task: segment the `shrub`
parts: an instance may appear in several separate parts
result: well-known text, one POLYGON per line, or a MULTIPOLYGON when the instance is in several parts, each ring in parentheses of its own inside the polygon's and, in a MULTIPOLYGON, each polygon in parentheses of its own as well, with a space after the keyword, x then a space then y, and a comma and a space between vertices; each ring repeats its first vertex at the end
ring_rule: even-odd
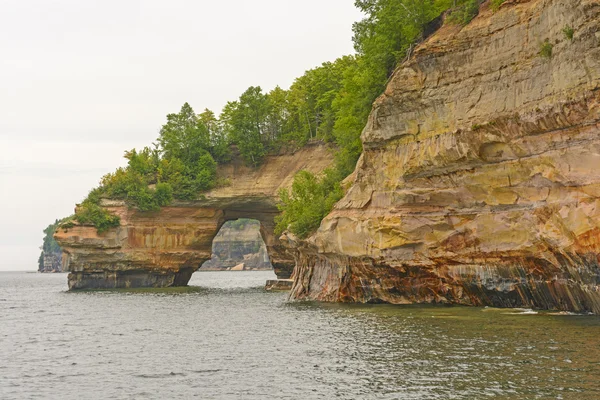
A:
POLYGON ((562 32, 567 39, 572 41, 574 36, 574 30, 571 26, 567 25, 563 28, 562 32))
POLYGON ((172 202, 173 198, 173 190, 172 186, 168 183, 157 183, 155 190, 154 197, 159 207, 167 206, 172 202))
POLYGON ((287 229, 301 238, 306 238, 318 228, 323 218, 330 212, 337 201, 344 195, 339 183, 340 179, 335 170, 330 169, 325 171, 324 176, 320 178, 307 171, 301 171, 295 176, 291 192, 284 189, 280 191, 281 202, 278 206, 282 214, 276 218, 276 234, 280 234, 287 229))
POLYGON ((85 225, 92 225, 96 227, 98 233, 102 233, 112 227, 120 226, 120 218, 100 206, 100 203, 103 196, 106 196, 105 190, 102 186, 91 190, 86 198, 77 209, 75 215, 65 220, 67 221, 60 227, 68 229, 74 226, 72 222, 73 220, 85 225))
POLYGON ((70 217, 65 221, 65 222, 60 225, 60 228, 64 230, 65 232, 67 231, 75 226, 73 222, 73 220, 74 216, 70 217))
POLYGON ((539 55, 544 58, 549 59, 552 57, 553 49, 554 46, 547 40, 541 45, 539 55))
POLYGON ((112 227, 116 227, 120 225, 120 218, 117 216, 112 214, 98 205, 90 202, 84 202, 77 210, 74 219, 81 224, 88 225, 92 225, 96 227, 98 233, 103 233, 112 227))
POLYGON ((128 194, 128 204, 133 207, 143 212, 147 212, 158 211, 160 208, 154 196, 154 192, 146 186, 147 187, 140 187, 136 190, 132 191, 128 194))
POLYGON ((495 13, 505 1, 506 0, 491 0, 490 5, 491 8, 495 13))
POLYGON ((454 23, 462 25, 466 25, 474 19, 478 15, 479 11, 479 7, 480 3, 479 0, 467 0, 465 3, 458 7, 449 14, 448 20, 450 23, 454 23))

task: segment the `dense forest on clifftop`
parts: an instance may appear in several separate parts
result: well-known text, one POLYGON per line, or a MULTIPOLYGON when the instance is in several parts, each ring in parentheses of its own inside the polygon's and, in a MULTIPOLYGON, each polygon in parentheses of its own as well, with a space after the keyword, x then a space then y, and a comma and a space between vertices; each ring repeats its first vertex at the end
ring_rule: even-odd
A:
MULTIPOLYGON (((356 0, 355 4, 366 16, 353 25, 353 38, 356 54, 346 56, 307 71, 286 90, 278 87, 266 92, 259 86, 249 87, 237 100, 228 102, 219 116, 207 109, 198 115, 187 102, 178 113, 169 114, 153 147, 127 151, 128 165, 104 176, 99 187, 93 189, 72 218, 80 223, 95 225, 100 232, 119 224, 120 220, 99 205, 102 198, 120 199, 141 211, 155 211, 175 200, 195 200, 201 193, 226 182, 219 182, 216 176, 217 165, 230 162, 233 145, 248 165, 259 166, 266 155, 299 148, 311 141, 331 142, 335 148, 335 165, 319 177, 304 171, 296 177, 291 192, 282 191, 277 231, 288 229, 302 238, 313 232, 343 194, 340 182, 353 171, 361 152, 360 134, 367 120, 373 102, 383 91, 389 77, 399 62, 409 56, 413 47, 435 23, 440 15, 451 8, 449 22, 466 24, 478 13, 480 0, 356 0)), ((498 6, 504 0, 491 0, 498 6)))

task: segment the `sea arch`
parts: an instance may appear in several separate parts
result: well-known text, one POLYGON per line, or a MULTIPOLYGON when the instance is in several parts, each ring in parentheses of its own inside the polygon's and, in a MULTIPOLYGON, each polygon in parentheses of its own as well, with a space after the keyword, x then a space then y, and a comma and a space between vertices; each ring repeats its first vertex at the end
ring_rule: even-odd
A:
POLYGON ((281 279, 291 278, 295 263, 293 256, 283 247, 275 233, 275 218, 279 212, 277 205, 279 189, 290 187, 297 172, 304 169, 318 174, 331 165, 332 159, 330 151, 324 144, 311 144, 297 151, 270 157, 258 168, 247 167, 238 156, 230 163, 219 167, 218 176, 223 184, 194 201, 176 202, 153 213, 141 212, 127 207, 122 201, 104 200, 102 206, 121 218, 121 225, 99 235, 93 226, 77 225, 66 230, 60 228, 54 236, 63 250, 63 269, 69 272, 69 286, 70 290, 89 289, 155 287, 186 286, 193 273, 207 260, 211 258, 212 241, 226 221, 244 218, 259 220, 260 230, 276 274, 281 279))

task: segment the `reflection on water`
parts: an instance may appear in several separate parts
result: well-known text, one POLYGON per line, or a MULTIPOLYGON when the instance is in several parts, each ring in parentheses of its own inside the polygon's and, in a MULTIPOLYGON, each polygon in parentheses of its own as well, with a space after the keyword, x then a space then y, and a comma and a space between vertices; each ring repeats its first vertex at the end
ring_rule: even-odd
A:
POLYGON ((108 398, 311 399, 600 399, 600 318, 593 316, 556 315, 528 311, 472 308, 289 303, 285 293, 266 293, 261 286, 273 275, 263 272, 209 272, 194 274, 192 288, 182 289, 66 293, 66 276, 6 273, 0 275, 0 399, 44 398, 108 398))

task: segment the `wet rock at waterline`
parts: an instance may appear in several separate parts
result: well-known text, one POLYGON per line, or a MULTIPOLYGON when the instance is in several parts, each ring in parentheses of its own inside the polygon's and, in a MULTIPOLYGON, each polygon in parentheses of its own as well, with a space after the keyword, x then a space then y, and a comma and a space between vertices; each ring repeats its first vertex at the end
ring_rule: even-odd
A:
POLYGON ((294 281, 293 279, 278 279, 276 280, 269 280, 266 282, 265 289, 268 291, 278 292, 279 291, 289 291, 292 289, 294 281))

